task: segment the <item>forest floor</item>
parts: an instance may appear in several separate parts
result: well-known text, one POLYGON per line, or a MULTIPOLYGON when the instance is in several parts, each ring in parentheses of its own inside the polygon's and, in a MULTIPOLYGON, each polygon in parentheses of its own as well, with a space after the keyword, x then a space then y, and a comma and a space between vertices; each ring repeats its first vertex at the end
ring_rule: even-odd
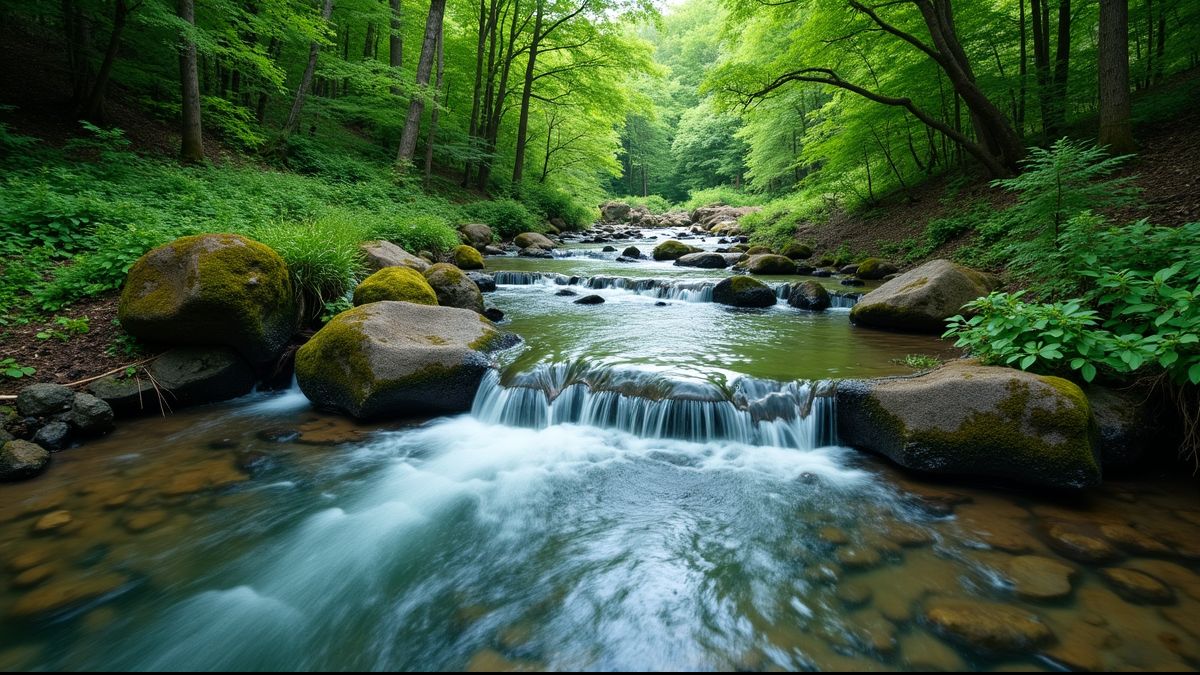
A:
MULTIPOLYGON (((943 175, 882 199, 876 207, 853 212, 837 212, 825 223, 810 225, 799 233, 799 239, 813 243, 816 251, 833 251, 845 245, 851 252, 875 255, 910 238, 920 238, 931 220, 962 212, 969 207, 984 204, 1001 210, 1011 204, 1014 196, 990 187, 981 175, 965 182, 962 177, 943 175)), ((1180 105, 1181 112, 1155 122, 1136 125, 1135 134, 1139 147, 1136 157, 1119 174, 1132 177, 1132 183, 1140 189, 1140 204, 1121 208, 1108 214, 1118 223, 1145 218, 1158 225, 1175 226, 1200 220, 1200 105, 1180 105)), ((1200 70, 1194 70, 1154 90, 1155 96, 1200 100, 1200 70)), ((952 256, 955 251, 970 242, 972 234, 948 242, 921 259, 912 262, 952 256)), ((1089 131, 1081 127, 1074 136, 1084 137, 1089 131)), ((1148 111, 1144 117, 1156 116, 1148 111)))

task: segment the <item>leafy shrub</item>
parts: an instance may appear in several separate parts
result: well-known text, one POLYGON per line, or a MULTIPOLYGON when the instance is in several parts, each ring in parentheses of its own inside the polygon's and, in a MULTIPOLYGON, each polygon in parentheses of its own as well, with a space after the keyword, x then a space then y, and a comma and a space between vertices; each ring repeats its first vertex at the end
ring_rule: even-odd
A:
POLYGON ((632 196, 621 196, 611 198, 615 201, 625 202, 633 206, 641 206, 647 209, 651 214, 663 214, 675 210, 683 208, 672 203, 660 195, 650 195, 645 197, 634 195, 632 196))
POLYGON ((169 229, 153 225, 106 225, 99 226, 89 242, 90 251, 74 257, 73 264, 61 268, 52 281, 34 291, 34 298, 42 310, 56 310, 82 298, 118 289, 123 282, 130 267, 147 251, 181 236, 195 232, 169 229))
POLYGON ((750 206, 760 204, 765 200, 760 196, 738 190, 728 186, 721 186, 712 188, 691 191, 687 200, 680 205, 684 210, 688 210, 716 203, 720 203, 732 206, 750 206))
POLYGON ((510 239, 523 232, 543 232, 545 228, 540 219, 521 203, 510 199, 502 199, 490 201, 482 201, 471 204, 465 208, 468 216, 490 226, 502 239, 510 239))
POLYGON ((540 215, 546 220, 560 217, 570 228, 578 228, 588 225, 596 219, 596 209, 580 204, 564 191, 545 184, 535 183, 526 183, 521 186, 520 197, 530 210, 540 215))
POLYGON ((438 254, 449 251, 459 244, 460 240, 456 231, 445 219, 435 215, 415 213, 400 212, 380 215, 372 219, 368 239, 381 239, 393 242, 414 253, 425 250, 438 254))

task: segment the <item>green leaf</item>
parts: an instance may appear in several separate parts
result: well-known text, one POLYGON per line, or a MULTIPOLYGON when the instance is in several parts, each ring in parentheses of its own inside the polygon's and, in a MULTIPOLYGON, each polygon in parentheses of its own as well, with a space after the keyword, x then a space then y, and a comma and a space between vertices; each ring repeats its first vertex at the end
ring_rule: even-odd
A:
POLYGON ((1021 360, 1020 367, 1022 370, 1026 370, 1036 361, 1037 357, 1036 355, 1030 355, 1025 357, 1021 360))
POLYGON ((1086 382, 1092 382, 1096 375, 1097 371, 1094 365, 1090 363, 1085 363, 1081 370, 1081 374, 1086 382))

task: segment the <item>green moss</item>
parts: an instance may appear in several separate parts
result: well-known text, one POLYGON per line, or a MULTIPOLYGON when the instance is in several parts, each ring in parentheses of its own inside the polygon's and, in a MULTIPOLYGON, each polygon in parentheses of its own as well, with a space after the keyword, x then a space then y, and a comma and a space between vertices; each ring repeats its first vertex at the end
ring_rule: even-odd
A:
POLYGON ((797 242, 790 242, 784 246, 780 252, 783 255, 794 260, 807 259, 811 257, 813 253, 810 246, 797 242))
POLYGON ((867 258, 858 263, 858 267, 857 274, 860 276, 869 276, 875 274, 879 267, 887 261, 885 261, 879 258, 870 257, 872 258, 867 258))
POLYGON ((674 260, 687 254, 702 250, 675 240, 667 240, 656 246, 653 251, 653 258, 660 261, 665 260, 674 260))
POLYGON ((750 248, 745 252, 751 255, 761 255, 774 253, 769 247, 758 245, 750 248))
POLYGON ((437 297, 432 287, 422 274, 408 267, 393 266, 383 268, 366 279, 355 289, 353 301, 356 306, 387 300, 412 302, 417 304, 438 305, 437 297))
POLYGON ((732 290, 736 293, 740 293, 760 288, 767 288, 767 286, 760 281, 744 275, 736 275, 729 278, 732 290))
MULTIPOLYGON (((300 347, 296 354, 296 370, 301 381, 324 390, 330 390, 336 395, 322 398, 339 398, 341 393, 351 395, 355 406, 361 406, 374 385, 374 372, 367 359, 363 343, 367 340, 360 326, 370 315, 369 305, 346 311, 338 315, 317 332, 306 344, 300 347)), ((319 398, 310 394, 308 398, 319 398)))
POLYGON ((462 269, 467 270, 482 269, 485 265, 481 254, 475 248, 465 245, 461 245, 452 250, 452 258, 456 266, 462 269))

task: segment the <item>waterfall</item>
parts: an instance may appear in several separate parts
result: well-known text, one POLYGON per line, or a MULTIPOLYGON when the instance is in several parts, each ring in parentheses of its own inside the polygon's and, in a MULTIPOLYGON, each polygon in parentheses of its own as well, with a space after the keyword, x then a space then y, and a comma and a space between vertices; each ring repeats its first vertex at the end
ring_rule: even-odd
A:
MULTIPOLYGON (((577 286, 594 290, 615 289, 660 299, 690 302, 712 302, 712 292, 718 280, 696 280, 661 278, 636 278, 613 276, 580 277, 548 272, 498 271, 492 274, 498 286, 577 286)), ((851 308, 862 295, 858 293, 843 293, 831 292, 831 308, 851 308)), ((783 282, 769 284, 779 299, 786 301, 789 294, 791 283, 783 282)))
POLYGON ((710 382, 671 379, 649 371, 594 368, 578 363, 543 366, 503 379, 495 370, 486 374, 476 396, 471 414, 485 422, 536 429, 562 424, 575 424, 620 430, 645 438, 673 439, 700 442, 723 440, 746 444, 801 449, 810 449, 836 444, 836 411, 830 383, 780 382, 741 377, 729 388, 710 382))

